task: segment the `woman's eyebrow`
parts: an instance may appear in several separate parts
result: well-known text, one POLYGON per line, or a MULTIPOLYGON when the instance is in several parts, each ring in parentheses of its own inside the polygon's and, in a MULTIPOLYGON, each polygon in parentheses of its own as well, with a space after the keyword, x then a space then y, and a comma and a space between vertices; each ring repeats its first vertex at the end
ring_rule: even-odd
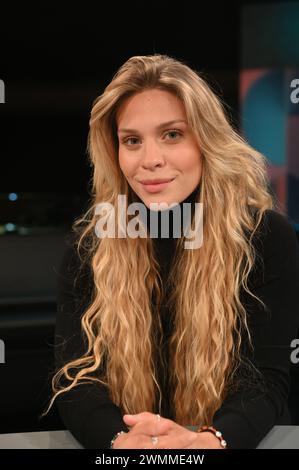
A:
MULTIPOLYGON (((158 130, 165 127, 179 122, 183 122, 187 124, 186 120, 182 119, 176 119, 174 120, 173 120, 159 124, 156 128, 158 130)), ((118 130, 118 133, 123 133, 127 132, 134 133, 138 133, 138 130, 129 128, 122 128, 118 130)))

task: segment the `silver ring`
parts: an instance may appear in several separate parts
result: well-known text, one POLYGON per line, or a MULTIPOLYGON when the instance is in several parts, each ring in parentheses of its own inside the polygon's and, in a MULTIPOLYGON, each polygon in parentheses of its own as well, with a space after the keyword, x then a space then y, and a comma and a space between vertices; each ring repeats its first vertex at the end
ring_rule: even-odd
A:
POLYGON ((158 437, 156 436, 151 436, 152 444, 154 445, 158 444, 158 437))
POLYGON ((156 416, 158 421, 162 420, 161 419, 161 417, 158 413, 156 416))

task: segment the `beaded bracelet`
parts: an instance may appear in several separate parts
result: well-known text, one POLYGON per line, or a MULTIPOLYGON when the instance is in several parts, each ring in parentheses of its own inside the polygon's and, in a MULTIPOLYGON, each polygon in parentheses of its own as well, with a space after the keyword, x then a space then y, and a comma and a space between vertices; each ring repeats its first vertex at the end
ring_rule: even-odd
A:
POLYGON ((120 435, 126 433, 125 431, 121 431, 119 432, 113 436, 113 437, 110 444, 110 449, 113 449, 113 445, 115 441, 118 437, 120 435))
POLYGON ((214 427, 210 426, 201 426, 196 432, 200 433, 201 432, 210 432, 215 435, 218 439, 220 443, 221 446, 226 449, 227 447, 227 443, 224 439, 221 432, 215 429, 214 427))

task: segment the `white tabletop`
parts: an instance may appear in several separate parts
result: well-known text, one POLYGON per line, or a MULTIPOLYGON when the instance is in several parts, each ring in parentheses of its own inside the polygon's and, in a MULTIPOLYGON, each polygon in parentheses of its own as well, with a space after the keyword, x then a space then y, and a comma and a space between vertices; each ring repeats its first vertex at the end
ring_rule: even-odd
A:
MULTIPOLYGON (((84 447, 75 439, 69 431, 62 430, 60 431, 54 431, 34 432, 22 433, 0 434, 0 449, 79 449, 84 447)), ((275 426, 261 442, 257 448, 260 449, 299 449, 299 426, 275 426)))

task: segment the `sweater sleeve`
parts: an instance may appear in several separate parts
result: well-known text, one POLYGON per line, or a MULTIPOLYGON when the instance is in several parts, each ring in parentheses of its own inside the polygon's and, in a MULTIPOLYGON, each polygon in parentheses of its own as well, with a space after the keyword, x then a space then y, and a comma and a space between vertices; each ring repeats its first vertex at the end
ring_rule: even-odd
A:
POLYGON ((299 318, 299 248, 295 232, 286 217, 275 211, 267 210, 262 223, 262 230, 256 240, 256 247, 259 255, 248 283, 250 290, 264 302, 267 308, 266 312, 258 302, 243 291, 241 298, 247 314, 248 323, 253 345, 253 352, 250 359, 258 374, 258 381, 255 386, 246 382, 233 392, 229 393, 220 408, 214 416, 213 425, 221 431, 230 448, 255 448, 275 424, 289 424, 288 402, 291 341, 297 337, 299 318))
MULTIPOLYGON (((58 274, 57 289, 57 312, 55 334, 55 358, 57 370, 69 361, 80 357, 85 351, 87 344, 81 330, 81 317, 86 310, 92 299, 92 281, 90 269, 86 266, 82 270, 82 265, 73 242, 73 238, 68 236, 64 254, 58 274)), ((57 397, 56 402, 60 415, 66 427, 85 448, 109 448, 112 437, 118 432, 128 430, 122 419, 120 409, 112 401, 106 388, 98 382, 78 385, 71 390, 57 397)))

